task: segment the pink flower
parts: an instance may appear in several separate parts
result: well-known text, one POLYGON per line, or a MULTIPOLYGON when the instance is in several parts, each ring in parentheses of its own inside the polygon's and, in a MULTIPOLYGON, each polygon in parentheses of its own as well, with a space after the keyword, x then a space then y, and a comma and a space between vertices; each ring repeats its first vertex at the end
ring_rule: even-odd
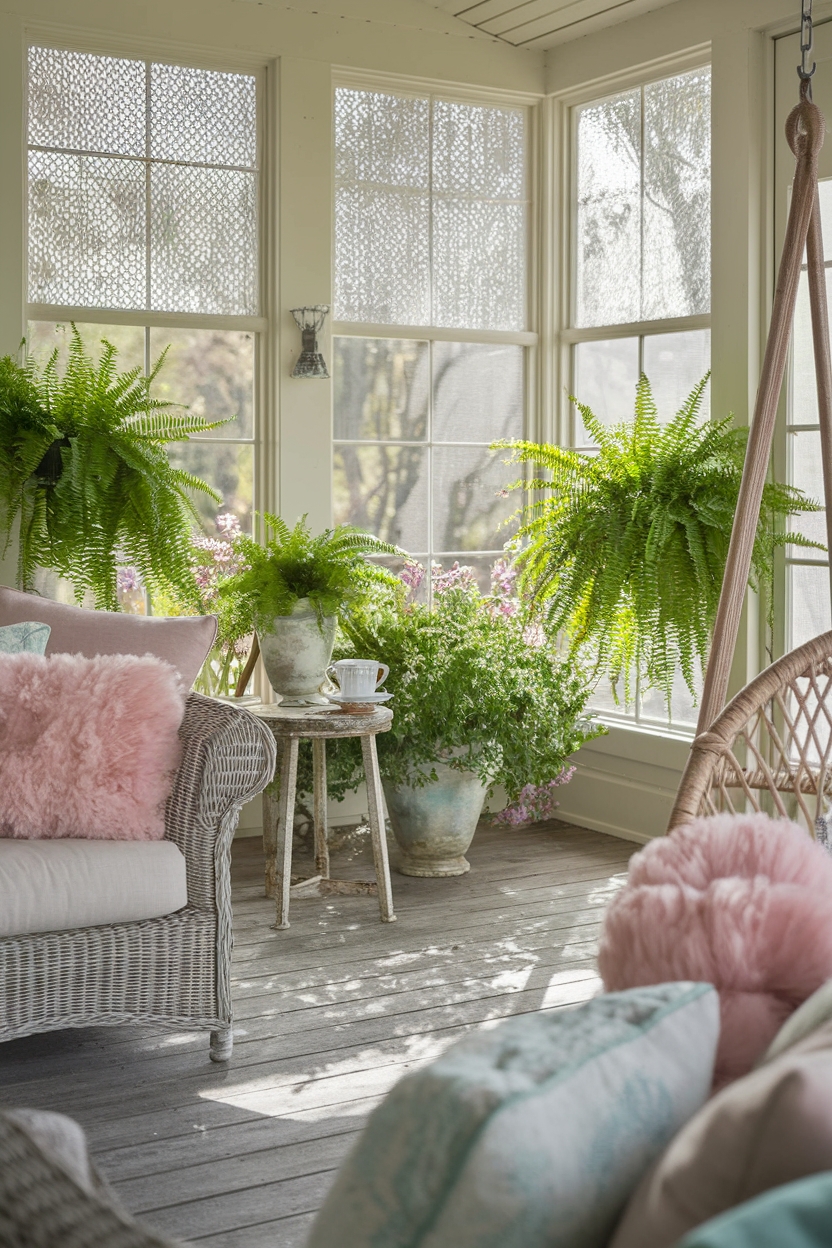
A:
POLYGON ((541 822, 553 817, 559 803, 554 796, 554 789, 569 782, 574 774, 575 767, 571 766, 562 770, 556 777, 540 786, 528 785, 524 786, 515 802, 511 803, 494 817, 494 823, 506 826, 517 827, 527 823, 541 822))
POLYGON ((141 576, 135 567, 122 567, 117 570, 117 589, 119 593, 125 593, 143 591, 144 585, 141 576))
POLYGON ((477 588, 476 577, 472 567, 465 565, 460 565, 457 559, 449 570, 445 571, 439 562, 433 562, 431 568, 432 585, 434 593, 440 594, 455 588, 466 590, 477 588))
POLYGON ((424 566, 414 560, 407 560, 403 568, 399 574, 399 578, 403 584, 407 587, 411 595, 415 595, 421 585, 425 575, 425 570, 424 566))

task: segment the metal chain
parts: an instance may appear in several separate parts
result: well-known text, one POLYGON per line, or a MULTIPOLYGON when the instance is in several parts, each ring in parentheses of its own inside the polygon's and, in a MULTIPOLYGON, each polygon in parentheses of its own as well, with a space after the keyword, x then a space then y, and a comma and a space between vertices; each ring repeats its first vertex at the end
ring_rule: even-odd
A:
POLYGON ((811 68, 807 68, 808 58, 813 48, 813 31, 812 8, 813 0, 802 0, 800 41, 801 63, 797 68, 798 75, 802 83, 808 84, 808 95, 811 100, 811 79, 816 70, 816 62, 812 61, 811 68))

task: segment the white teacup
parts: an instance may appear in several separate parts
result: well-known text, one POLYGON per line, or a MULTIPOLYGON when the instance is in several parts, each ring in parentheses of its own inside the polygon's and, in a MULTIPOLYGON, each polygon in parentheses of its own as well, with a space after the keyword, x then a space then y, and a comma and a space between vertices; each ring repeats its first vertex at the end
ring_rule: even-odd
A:
POLYGON ((335 680, 343 697, 365 697, 374 693, 387 677, 389 673, 389 667, 375 660, 355 659, 343 659, 332 664, 326 669, 326 674, 335 680))

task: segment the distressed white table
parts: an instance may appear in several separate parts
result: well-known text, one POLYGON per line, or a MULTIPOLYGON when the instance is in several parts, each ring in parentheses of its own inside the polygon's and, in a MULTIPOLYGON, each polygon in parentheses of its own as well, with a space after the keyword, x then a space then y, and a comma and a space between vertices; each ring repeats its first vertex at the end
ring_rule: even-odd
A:
POLYGON ((377 893, 382 922, 395 922, 386 837, 382 817, 382 796, 375 738, 378 733, 390 730, 393 714, 386 707, 371 707, 363 714, 344 713, 339 707, 314 712, 308 708, 260 704, 246 709, 265 721, 276 738, 280 762, 280 786, 277 800, 266 790, 263 794, 263 831, 266 866, 266 895, 276 899, 276 928, 287 928, 291 887, 292 841, 299 743, 301 739, 311 739, 313 754, 313 806, 315 863, 316 876, 295 886, 300 891, 307 885, 320 884, 318 892, 377 893), (325 745, 326 739, 360 737, 368 797, 368 811, 377 884, 331 880, 327 836, 327 790, 325 745))

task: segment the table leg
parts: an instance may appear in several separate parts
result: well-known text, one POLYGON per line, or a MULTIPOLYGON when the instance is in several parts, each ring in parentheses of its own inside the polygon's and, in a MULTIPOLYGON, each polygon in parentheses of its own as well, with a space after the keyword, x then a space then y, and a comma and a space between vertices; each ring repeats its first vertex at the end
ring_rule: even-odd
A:
POLYGON ((276 879, 275 883, 276 917, 275 927, 279 929, 290 927, 288 918, 291 877, 292 845, 299 740, 295 736, 284 740, 281 768, 278 823, 276 841, 276 879))
MULTIPOLYGON (((270 899, 275 897, 276 875, 277 830, 279 815, 279 782, 270 784, 262 793, 263 842, 265 865, 265 896, 270 899)), ((283 742, 277 739, 277 760, 275 776, 280 775, 283 752, 283 742)))
POLYGON ((378 891, 380 913, 382 922, 392 922, 397 920, 393 908, 392 890, 385 829, 382 818, 382 793, 376 746, 375 735, 361 736, 362 752, 368 798, 368 810, 378 891))
POLYGON ((315 869, 316 873, 326 880, 330 875, 330 868, 327 835, 327 784, 325 739, 312 739, 313 763, 313 802, 315 869))

